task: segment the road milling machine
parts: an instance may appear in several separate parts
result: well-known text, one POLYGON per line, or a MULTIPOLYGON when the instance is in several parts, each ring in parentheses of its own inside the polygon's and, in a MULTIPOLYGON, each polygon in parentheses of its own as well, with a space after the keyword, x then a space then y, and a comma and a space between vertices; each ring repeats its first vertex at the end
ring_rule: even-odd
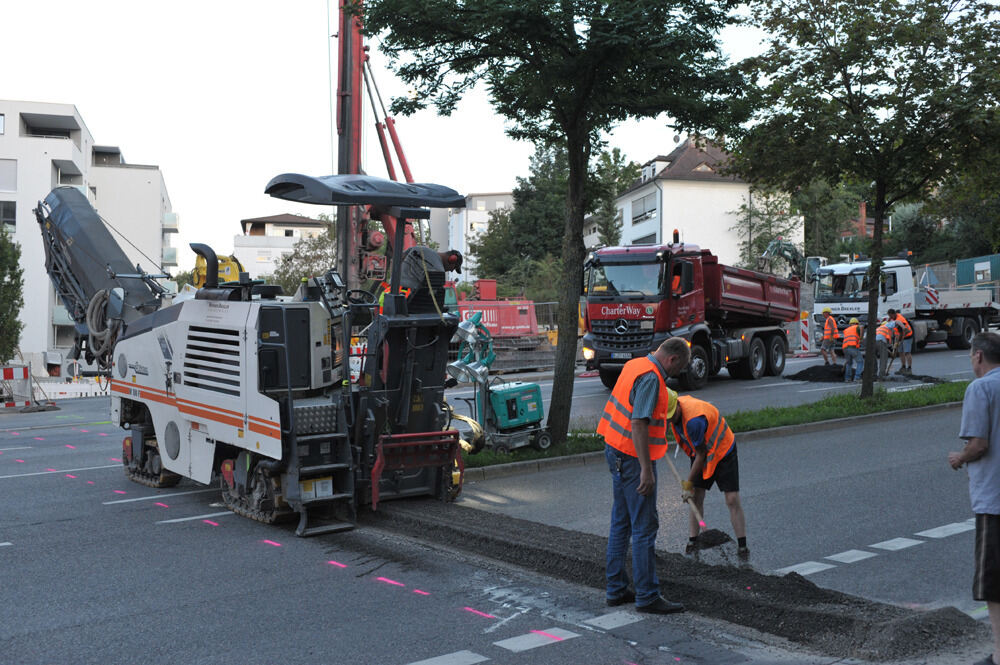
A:
MULTIPOLYGON (((264 191, 277 198, 321 205, 350 206, 363 225, 381 222, 387 235, 388 291, 348 288, 348 278, 334 267, 302 284, 294 296, 283 296, 279 287, 251 281, 244 272, 237 281, 219 283, 217 255, 207 245, 190 245, 206 264, 206 282, 191 298, 171 298, 151 277, 130 266, 84 195, 74 188, 56 188, 36 209, 46 247, 46 264, 60 298, 77 321, 78 345, 110 380, 112 420, 128 432, 123 442, 123 464, 128 478, 151 487, 169 487, 185 477, 207 485, 218 477, 225 504, 234 512, 268 524, 298 515, 297 535, 306 536, 352 528, 358 511, 387 499, 431 495, 448 501, 460 492, 463 469, 459 436, 444 398, 448 345, 460 321, 444 304, 445 271, 459 268, 462 257, 405 242, 413 220, 429 218, 429 207, 464 207, 464 198, 452 189, 432 184, 401 183, 363 175, 308 176, 287 174, 273 178, 264 191), (367 339, 360 378, 351 381, 348 351, 352 335, 367 339)), ((340 257, 337 265, 358 265, 351 257, 340 257)))

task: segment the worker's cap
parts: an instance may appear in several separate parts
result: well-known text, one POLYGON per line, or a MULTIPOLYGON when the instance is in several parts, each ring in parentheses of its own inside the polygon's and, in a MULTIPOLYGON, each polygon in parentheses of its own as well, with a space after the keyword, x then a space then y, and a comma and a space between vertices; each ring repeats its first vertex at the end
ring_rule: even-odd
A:
POLYGON ((856 317, 852 317, 849 321, 849 324, 854 325, 854 324, 858 324, 860 323, 858 319, 856 317))
POLYGON ((668 407, 666 417, 669 421, 675 414, 678 402, 678 396, 676 392, 670 388, 666 388, 668 395, 668 407))
POLYGON ((833 313, 832 312, 832 310, 828 307, 826 307, 822 309, 822 313, 825 314, 833 313))

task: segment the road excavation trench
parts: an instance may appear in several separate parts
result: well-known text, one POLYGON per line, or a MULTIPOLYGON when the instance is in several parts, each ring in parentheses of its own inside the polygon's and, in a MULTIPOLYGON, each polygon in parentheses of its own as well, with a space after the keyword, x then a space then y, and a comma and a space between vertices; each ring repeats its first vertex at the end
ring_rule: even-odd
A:
MULTIPOLYGON (((952 607, 928 611, 918 611, 872 601, 821 588, 796 573, 778 577, 738 566, 732 542, 714 548, 723 551, 722 559, 734 565, 711 565, 661 550, 656 555, 663 596, 683 603, 691 611, 782 637, 833 656, 891 661, 930 655, 988 639, 988 628, 952 607)), ((428 542, 523 567, 546 575, 592 587, 603 597, 606 538, 432 500, 384 503, 377 513, 365 513, 360 521, 428 542)))

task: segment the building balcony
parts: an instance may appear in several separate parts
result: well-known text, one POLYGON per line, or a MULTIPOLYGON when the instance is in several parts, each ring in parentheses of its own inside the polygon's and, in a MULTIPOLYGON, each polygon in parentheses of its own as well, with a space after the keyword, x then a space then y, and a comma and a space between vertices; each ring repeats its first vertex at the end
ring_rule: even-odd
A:
POLYGON ((162 267, 177 267, 177 248, 171 247, 164 247, 162 255, 162 267))
POLYGON ((170 233, 179 233, 178 222, 178 214, 173 212, 168 212, 163 214, 161 225, 162 232, 165 234, 170 233))

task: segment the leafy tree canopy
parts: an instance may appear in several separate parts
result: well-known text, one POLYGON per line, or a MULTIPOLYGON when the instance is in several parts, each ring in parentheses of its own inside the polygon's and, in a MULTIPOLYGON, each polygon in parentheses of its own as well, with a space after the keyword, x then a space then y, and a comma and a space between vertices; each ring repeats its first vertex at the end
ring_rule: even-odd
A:
MULTIPOLYGON (((792 210, 789 195, 771 190, 764 190, 752 187, 749 196, 736 212, 737 222, 730 230, 736 232, 739 238, 740 266, 756 270, 762 256, 771 242, 778 238, 789 239, 802 227, 802 218, 792 210)), ((792 267, 785 259, 774 258, 770 267, 772 272, 779 272, 778 263, 786 271, 790 271, 792 267)), ((795 247, 801 252, 802 247, 795 247)))
POLYGON ((18 318, 23 302, 23 271, 20 265, 21 250, 19 245, 13 241, 7 231, 0 224, 0 364, 14 357, 23 325, 18 318))
POLYGON ((606 246, 618 245, 621 241, 622 223, 620 212, 615 203, 618 196, 640 177, 640 166, 634 162, 628 162, 617 147, 609 151, 602 151, 597 161, 595 189, 596 207, 591 219, 597 224, 599 244, 606 246))
POLYGON ((833 185, 822 179, 812 181, 794 193, 791 205, 802 215, 804 228, 804 255, 809 256, 823 256, 835 259, 837 246, 841 238, 841 232, 847 229, 850 220, 858 215, 859 203, 864 200, 865 188, 854 184, 840 183, 833 185))
POLYGON ((278 259, 272 282, 281 286, 285 294, 290 295, 297 290, 303 279, 321 275, 336 265, 336 229, 334 224, 326 220, 328 224, 322 233, 313 238, 304 238, 295 243, 292 252, 278 259))

